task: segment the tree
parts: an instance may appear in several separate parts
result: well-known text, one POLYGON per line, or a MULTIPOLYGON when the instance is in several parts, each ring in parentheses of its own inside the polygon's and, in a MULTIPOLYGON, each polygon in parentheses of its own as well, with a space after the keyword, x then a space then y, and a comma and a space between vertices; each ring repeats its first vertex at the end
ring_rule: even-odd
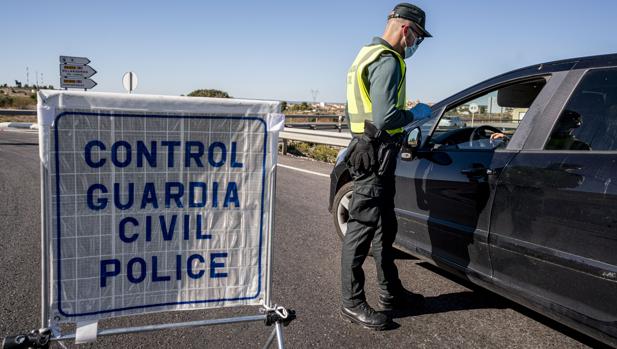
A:
POLYGON ((193 91, 186 96, 197 97, 205 97, 224 98, 231 98, 231 97, 227 92, 219 90, 213 89, 199 89, 193 91))
POLYGON ((288 106, 287 102, 286 101, 282 101, 280 105, 281 109, 281 112, 287 111, 286 110, 288 106))

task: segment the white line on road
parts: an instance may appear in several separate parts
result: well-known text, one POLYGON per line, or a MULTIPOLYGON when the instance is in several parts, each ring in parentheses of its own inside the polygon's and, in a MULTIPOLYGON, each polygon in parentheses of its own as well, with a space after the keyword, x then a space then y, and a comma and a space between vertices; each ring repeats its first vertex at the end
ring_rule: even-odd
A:
POLYGON ((330 176, 326 174, 321 173, 303 169, 298 168, 290 166, 279 164, 276 165, 279 167, 280 167, 289 169, 297 171, 315 175, 329 178, 330 176))

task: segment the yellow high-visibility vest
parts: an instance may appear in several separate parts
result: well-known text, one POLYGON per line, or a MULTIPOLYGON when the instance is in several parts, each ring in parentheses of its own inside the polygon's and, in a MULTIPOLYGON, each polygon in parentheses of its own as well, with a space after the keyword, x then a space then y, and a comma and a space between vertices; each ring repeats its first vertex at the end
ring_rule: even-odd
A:
MULTIPOLYGON (((381 44, 376 44, 363 47, 358 54, 347 74, 347 111, 349 116, 351 133, 363 133, 364 129, 364 121, 369 120, 373 121, 372 108, 372 104, 369 92, 362 76, 366 73, 367 66, 378 59, 383 52, 392 52, 394 56, 398 59, 401 69, 402 76, 397 90, 398 96, 396 108, 402 110, 406 108, 406 83, 406 65, 399 53, 381 44)), ((402 127, 397 129, 385 130, 390 134, 396 134, 404 131, 402 127)))

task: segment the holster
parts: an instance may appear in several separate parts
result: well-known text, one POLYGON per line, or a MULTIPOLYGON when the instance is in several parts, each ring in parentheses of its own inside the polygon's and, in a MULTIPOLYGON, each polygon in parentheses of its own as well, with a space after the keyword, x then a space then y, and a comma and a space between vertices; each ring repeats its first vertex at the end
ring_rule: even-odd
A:
POLYGON ((373 147, 376 151, 376 157, 378 164, 376 171, 377 176, 390 176, 394 174, 396 167, 396 158, 400 149, 400 141, 399 137, 393 136, 384 131, 377 129, 372 122, 365 120, 364 131, 364 135, 371 140, 373 147))

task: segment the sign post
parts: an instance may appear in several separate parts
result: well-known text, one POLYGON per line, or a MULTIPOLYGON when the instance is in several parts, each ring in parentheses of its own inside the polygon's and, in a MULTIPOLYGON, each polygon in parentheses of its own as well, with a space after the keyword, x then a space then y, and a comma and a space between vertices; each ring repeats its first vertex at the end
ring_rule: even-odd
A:
POLYGON ((53 334, 50 340, 74 339, 80 343, 94 341, 96 336, 263 320, 269 325, 275 325, 273 333, 283 348, 282 326, 295 318, 295 313, 282 307, 273 307, 271 299, 271 238, 274 225, 274 205, 278 133, 284 123, 278 102, 209 99, 189 97, 143 96, 103 93, 80 94, 62 91, 40 91, 38 108, 43 204, 42 243, 43 271, 43 327, 50 327, 53 334), (240 305, 261 306, 265 311, 258 315, 97 331, 97 321, 110 318, 163 311, 218 308, 240 305), (58 329, 64 323, 77 323, 77 333, 62 335, 58 329))

